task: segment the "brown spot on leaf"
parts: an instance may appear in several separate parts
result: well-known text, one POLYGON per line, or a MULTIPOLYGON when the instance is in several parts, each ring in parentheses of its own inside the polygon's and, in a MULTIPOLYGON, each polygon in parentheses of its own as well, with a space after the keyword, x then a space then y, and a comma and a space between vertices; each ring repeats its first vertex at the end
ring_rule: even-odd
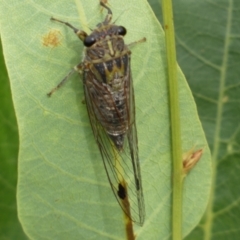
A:
POLYGON ((193 146, 193 148, 191 149, 187 152, 183 154, 183 170, 186 175, 197 163, 201 158, 201 157, 203 153, 203 149, 198 149, 196 152, 193 146))
POLYGON ((60 36, 62 36, 60 31, 58 30, 50 30, 47 34, 43 35, 42 40, 42 44, 47 47, 56 47, 61 44, 62 37, 60 36))

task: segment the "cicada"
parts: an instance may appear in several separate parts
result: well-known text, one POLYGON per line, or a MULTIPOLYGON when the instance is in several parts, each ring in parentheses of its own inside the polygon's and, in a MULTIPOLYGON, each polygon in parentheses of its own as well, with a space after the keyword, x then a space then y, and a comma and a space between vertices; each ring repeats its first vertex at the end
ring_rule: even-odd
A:
POLYGON ((130 65, 131 52, 128 47, 147 40, 145 38, 127 45, 125 44, 123 39, 127 32, 125 27, 116 25, 111 23, 112 17, 112 10, 101 0, 100 5, 107 10, 107 14, 103 22, 99 23, 90 35, 85 32, 74 27, 67 22, 52 18, 52 20, 62 23, 71 28, 83 43, 85 47, 84 57, 83 61, 74 67, 66 76, 47 96, 51 96, 53 92, 60 88, 73 72, 77 71, 83 74, 83 84, 86 104, 92 130, 102 158, 104 167, 112 190, 119 204, 124 212, 132 221, 142 225, 144 221, 145 214, 143 192, 138 151, 138 143, 135 114, 135 105, 133 84, 130 65))

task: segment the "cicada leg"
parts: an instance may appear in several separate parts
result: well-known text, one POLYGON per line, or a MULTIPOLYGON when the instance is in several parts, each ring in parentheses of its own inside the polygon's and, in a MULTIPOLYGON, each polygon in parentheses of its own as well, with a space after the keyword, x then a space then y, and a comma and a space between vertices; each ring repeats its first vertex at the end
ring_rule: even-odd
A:
POLYGON ((79 72, 81 73, 83 66, 83 64, 81 63, 77 65, 63 78, 63 79, 60 83, 47 94, 50 98, 52 94, 62 86, 63 86, 63 85, 69 78, 74 72, 79 72))
POLYGON ((135 41, 127 45, 129 48, 130 48, 140 43, 142 43, 146 41, 146 38, 145 37, 137 41, 135 41))
POLYGON ((105 18, 104 23, 108 24, 109 23, 111 22, 112 18, 112 12, 110 8, 106 6, 105 2, 106 4, 106 1, 104 0, 100 0, 100 5, 104 8, 108 10, 107 16, 105 18))

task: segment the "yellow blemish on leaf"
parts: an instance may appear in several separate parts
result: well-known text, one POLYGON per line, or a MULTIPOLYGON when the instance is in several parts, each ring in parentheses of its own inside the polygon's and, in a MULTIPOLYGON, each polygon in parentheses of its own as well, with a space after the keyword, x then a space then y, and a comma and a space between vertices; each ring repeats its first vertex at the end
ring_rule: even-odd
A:
POLYGON ((47 47, 56 47, 61 44, 62 36, 60 31, 58 30, 50 30, 49 32, 42 37, 42 44, 47 47))

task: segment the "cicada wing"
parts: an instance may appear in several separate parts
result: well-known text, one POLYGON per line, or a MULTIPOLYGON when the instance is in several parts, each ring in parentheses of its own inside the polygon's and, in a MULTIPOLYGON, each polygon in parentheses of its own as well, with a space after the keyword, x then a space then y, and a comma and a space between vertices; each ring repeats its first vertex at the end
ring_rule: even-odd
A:
MULTIPOLYGON (((129 154, 131 161, 133 173, 134 181, 130 181, 132 185, 128 185, 130 189, 135 189, 136 194, 137 204, 138 209, 134 209, 135 212, 138 212, 138 221, 140 225, 142 225, 144 221, 145 215, 145 209, 143 191, 141 175, 140 163, 139 159, 138 148, 138 141, 136 124, 135 115, 135 97, 134 92, 133 83, 131 75, 131 72, 129 72, 130 77, 129 86, 128 85, 129 91, 129 107, 130 111, 129 114, 130 120, 130 124, 128 132, 127 131, 128 146, 125 147, 126 153, 127 154, 129 154)), ((131 214, 134 215, 134 213, 131 214)))
POLYGON ((88 89, 85 85, 85 99, 87 107, 89 117, 93 133, 102 157, 105 170, 106 170, 107 177, 113 192, 119 204, 123 210, 124 212, 125 210, 125 206, 124 206, 118 193, 119 189, 120 178, 121 174, 118 169, 114 161, 116 156, 116 151, 109 137, 106 133, 104 128, 98 120, 95 114, 94 108, 98 104, 94 104, 94 100, 89 93, 88 89))
MULTIPOLYGON (((85 97, 89 118, 94 136, 99 148, 103 161, 107 176, 109 182, 113 192, 121 208, 132 221, 142 225, 144 220, 144 204, 140 171, 139 160, 138 156, 137 135, 134 116, 134 112, 129 114, 134 121, 129 127, 126 133, 126 138, 124 142, 124 146, 122 151, 117 150, 109 136, 102 125, 97 118, 94 109, 99 105, 95 103, 97 97, 95 99, 86 85, 84 87, 85 97)), ((133 93, 131 88, 129 102, 125 104, 131 105, 128 109, 134 111, 134 96, 131 96, 133 93)), ((132 88, 131 85, 127 86, 132 88)))

